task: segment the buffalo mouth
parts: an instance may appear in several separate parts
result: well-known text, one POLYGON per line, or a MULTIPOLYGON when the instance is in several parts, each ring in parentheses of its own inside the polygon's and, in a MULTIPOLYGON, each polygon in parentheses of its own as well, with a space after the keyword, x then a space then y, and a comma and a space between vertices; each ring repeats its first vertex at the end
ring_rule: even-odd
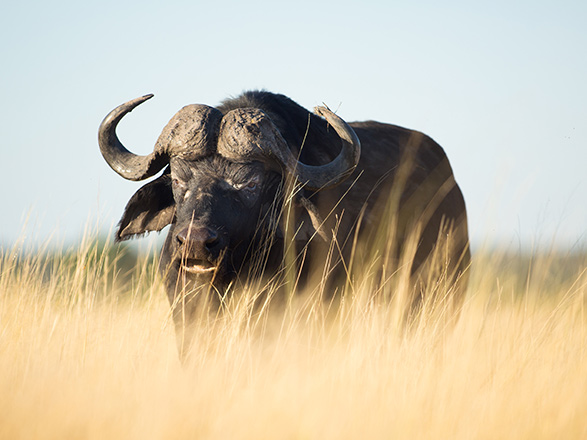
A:
POLYGON ((187 259, 182 259, 180 264, 182 269, 187 272, 194 274, 210 274, 217 270, 217 266, 216 265, 208 261, 209 260, 190 258, 185 258, 187 259))

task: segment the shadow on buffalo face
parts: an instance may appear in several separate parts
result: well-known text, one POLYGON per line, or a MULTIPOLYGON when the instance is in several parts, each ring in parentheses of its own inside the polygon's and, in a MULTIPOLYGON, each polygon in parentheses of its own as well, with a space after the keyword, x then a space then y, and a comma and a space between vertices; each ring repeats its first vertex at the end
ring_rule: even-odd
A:
MULTIPOLYGON (((99 128, 99 145, 105 160, 119 175, 130 180, 142 180, 162 174, 138 190, 127 204, 116 235, 118 241, 171 226, 163 248, 160 265, 177 328, 183 330, 195 319, 197 300, 212 301, 221 298, 229 284, 279 273, 284 253, 283 208, 287 205, 296 209, 293 237, 300 249, 319 241, 335 240, 338 252, 334 265, 351 257, 353 236, 359 233, 371 244, 367 249, 381 247, 381 236, 373 233, 386 227, 389 195, 400 195, 392 209, 397 216, 389 248, 402 255, 403 241, 412 225, 418 225, 418 239, 410 260, 413 274, 418 274, 430 254, 437 252, 439 237, 451 235, 450 249, 444 253, 451 281, 462 280, 470 259, 464 201, 443 149, 427 136, 411 130, 372 121, 348 124, 325 107, 318 107, 312 114, 285 96, 261 91, 254 91, 226 101, 216 108, 203 105, 189 105, 181 109, 164 128, 151 154, 144 156, 133 154, 124 147, 116 135, 116 127, 123 117, 153 95, 147 95, 122 104, 107 115, 99 128), (409 172, 402 172, 402 164, 410 162, 409 172)), ((321 257, 309 251, 300 273, 306 272, 321 257)), ((455 296, 457 302, 461 301, 463 287, 458 287, 455 296)))

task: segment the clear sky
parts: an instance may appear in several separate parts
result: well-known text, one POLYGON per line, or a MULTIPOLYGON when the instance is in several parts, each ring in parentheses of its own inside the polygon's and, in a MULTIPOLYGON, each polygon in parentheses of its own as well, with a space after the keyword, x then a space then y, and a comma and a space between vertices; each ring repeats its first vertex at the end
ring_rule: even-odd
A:
POLYGON ((118 134, 129 149, 142 154, 150 152, 162 127, 181 106, 192 103, 215 104, 246 89, 259 88, 284 93, 308 108, 325 102, 347 121, 373 119, 414 128, 429 134, 445 148, 466 199, 473 244, 548 245, 552 240, 564 247, 587 243, 587 3, 583 0, 485 1, 299 1, 286 3, 274 1, 99 1, 26 1, 1 3, 0 10, 0 147, 4 176, 0 191, 0 244, 14 243, 27 221, 27 240, 42 242, 52 234, 68 243, 77 240, 89 222, 107 231, 117 222, 128 199, 141 184, 124 180, 110 170, 99 153, 96 133, 102 118, 116 105, 149 92, 156 96, 124 119, 118 134))

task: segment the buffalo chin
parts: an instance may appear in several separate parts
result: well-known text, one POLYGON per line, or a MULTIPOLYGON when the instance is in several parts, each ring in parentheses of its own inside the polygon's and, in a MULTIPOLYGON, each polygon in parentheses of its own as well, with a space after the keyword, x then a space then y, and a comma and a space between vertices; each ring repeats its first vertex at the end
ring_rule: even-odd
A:
POLYGON ((215 290, 223 291, 225 287, 229 284, 232 279, 230 275, 231 271, 227 270, 226 263, 223 259, 216 262, 211 262, 207 260, 190 258, 184 259, 177 259, 174 264, 178 274, 183 281, 181 289, 188 289, 196 288, 198 285, 203 286, 213 286, 215 290))
POLYGON ((181 270, 191 274, 213 274, 219 269, 216 265, 206 260, 189 258, 181 261, 180 266, 181 270))

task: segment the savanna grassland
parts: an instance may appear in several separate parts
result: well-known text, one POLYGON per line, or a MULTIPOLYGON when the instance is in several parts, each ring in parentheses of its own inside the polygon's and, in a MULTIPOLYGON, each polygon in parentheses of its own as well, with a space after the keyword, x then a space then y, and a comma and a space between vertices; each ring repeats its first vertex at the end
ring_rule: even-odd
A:
POLYGON ((27 251, 23 242, 1 251, 0 269, 0 439, 354 439, 381 438, 418 439, 587 439, 587 259, 585 253, 474 253, 469 290, 457 324, 447 324, 440 309, 424 310, 407 331, 402 322, 398 297, 378 294, 369 279, 353 280, 337 298, 327 301, 311 290, 276 301, 276 307, 259 306, 253 288, 232 296, 221 314, 212 314, 197 325, 197 343, 186 365, 179 363, 168 302, 156 271, 156 258, 151 254, 131 255, 127 250, 89 238, 73 249, 27 251))

